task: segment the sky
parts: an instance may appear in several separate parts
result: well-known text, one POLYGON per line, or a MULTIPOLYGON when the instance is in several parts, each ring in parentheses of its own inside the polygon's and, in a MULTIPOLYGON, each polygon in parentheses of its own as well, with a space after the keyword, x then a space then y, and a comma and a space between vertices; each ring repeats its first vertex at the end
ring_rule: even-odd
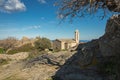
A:
POLYGON ((107 20, 110 17, 106 17, 106 18, 102 20, 98 17, 100 13, 96 13, 99 14, 95 16, 88 16, 83 18, 77 19, 73 19, 75 20, 71 23, 70 24, 67 20, 61 23, 60 24, 60 20, 57 16, 58 7, 57 7, 53 5, 56 0, 0 0, 0 39, 4 39, 8 37, 15 37, 19 39, 20 39, 24 36, 26 36, 30 38, 35 38, 36 36, 45 37, 49 38, 49 39, 53 40, 57 38, 74 38, 74 32, 77 28, 79 30, 80 34, 80 39, 83 40, 89 40, 96 39, 103 35, 105 31, 105 28, 107 20))

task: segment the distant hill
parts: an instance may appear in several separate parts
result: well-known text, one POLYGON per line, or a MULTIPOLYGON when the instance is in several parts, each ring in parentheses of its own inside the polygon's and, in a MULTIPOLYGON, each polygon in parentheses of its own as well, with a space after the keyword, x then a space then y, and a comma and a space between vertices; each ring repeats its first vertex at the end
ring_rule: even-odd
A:
POLYGON ((92 40, 90 40, 80 40, 80 42, 88 42, 92 40))

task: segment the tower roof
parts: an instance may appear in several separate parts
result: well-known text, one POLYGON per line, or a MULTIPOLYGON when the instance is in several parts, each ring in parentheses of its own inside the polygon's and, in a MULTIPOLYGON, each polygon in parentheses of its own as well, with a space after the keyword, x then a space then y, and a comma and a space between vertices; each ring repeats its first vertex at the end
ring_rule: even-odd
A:
POLYGON ((77 30, 76 28, 75 32, 79 32, 78 28, 77 30))

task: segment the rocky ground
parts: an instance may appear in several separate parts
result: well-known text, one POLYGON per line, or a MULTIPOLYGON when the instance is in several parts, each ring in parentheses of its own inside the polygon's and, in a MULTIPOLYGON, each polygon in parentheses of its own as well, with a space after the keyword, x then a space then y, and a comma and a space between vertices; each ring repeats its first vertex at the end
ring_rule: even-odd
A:
POLYGON ((26 54, 21 53, 22 54, 24 55, 20 55, 20 53, 16 53, 18 54, 12 55, 3 55, 1 56, 0 54, 0 58, 5 59, 13 59, 8 62, 10 63, 5 64, 0 66, 0 80, 50 80, 51 78, 60 67, 60 66, 64 64, 67 59, 72 56, 75 52, 64 51, 53 53, 46 54, 48 53, 44 54, 43 54, 35 58, 28 60, 25 59, 28 58, 23 56, 30 54, 28 53, 24 53, 26 54), (14 59, 18 57, 19 55, 19 61, 18 59, 14 59), (13 56, 15 57, 13 58, 12 58, 13 56))

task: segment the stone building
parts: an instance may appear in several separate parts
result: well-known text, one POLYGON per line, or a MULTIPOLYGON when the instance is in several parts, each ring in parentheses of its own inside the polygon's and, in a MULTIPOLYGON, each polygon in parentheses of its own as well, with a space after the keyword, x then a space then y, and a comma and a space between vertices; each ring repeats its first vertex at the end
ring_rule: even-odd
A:
POLYGON ((53 41, 53 49, 56 50, 64 50, 74 47, 79 44, 79 31, 77 29, 75 32, 74 39, 57 39, 53 41))

